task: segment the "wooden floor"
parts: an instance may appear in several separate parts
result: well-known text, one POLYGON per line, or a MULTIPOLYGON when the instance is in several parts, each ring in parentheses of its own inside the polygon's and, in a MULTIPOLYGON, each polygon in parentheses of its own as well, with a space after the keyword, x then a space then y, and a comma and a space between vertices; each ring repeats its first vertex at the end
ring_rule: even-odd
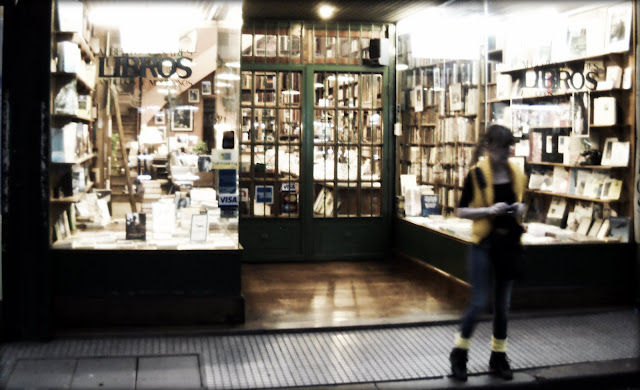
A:
POLYGON ((80 329, 61 328, 55 330, 56 336, 62 337, 134 334, 159 334, 191 332, 200 333, 227 331, 291 329, 418 323, 447 320, 459 320, 467 300, 468 290, 464 285, 451 283, 439 273, 411 261, 398 259, 383 261, 354 261, 283 263, 246 263, 242 265, 242 289, 245 300, 245 322, 241 324, 201 325, 197 326, 119 327, 80 329))
POLYGON ((440 275, 408 260, 390 260, 386 261, 371 261, 265 264, 244 264, 242 270, 242 283, 246 309, 245 323, 239 327, 243 329, 262 329, 307 328, 423 322, 458 318, 467 300, 466 290, 451 285, 440 275))

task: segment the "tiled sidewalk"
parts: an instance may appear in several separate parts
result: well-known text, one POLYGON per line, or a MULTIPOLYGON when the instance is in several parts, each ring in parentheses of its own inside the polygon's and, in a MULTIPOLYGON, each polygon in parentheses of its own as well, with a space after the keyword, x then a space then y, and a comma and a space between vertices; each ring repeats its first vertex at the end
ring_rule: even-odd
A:
MULTIPOLYGON (((180 388, 243 389, 293 387, 396 382, 400 381, 441 380, 449 374, 448 356, 457 326, 453 323, 418 326, 375 327, 331 330, 288 331, 165 337, 117 337, 76 339, 66 338, 44 343, 21 342, 5 344, 0 349, 0 386, 8 388, 43 387, 68 388, 180 388)), ((638 313, 629 309, 602 313, 513 319, 510 323, 509 355, 515 370, 522 370, 570 364, 640 358, 639 322, 638 313)), ((491 327, 490 322, 480 322, 474 337, 468 366, 471 375, 487 373, 491 327)))

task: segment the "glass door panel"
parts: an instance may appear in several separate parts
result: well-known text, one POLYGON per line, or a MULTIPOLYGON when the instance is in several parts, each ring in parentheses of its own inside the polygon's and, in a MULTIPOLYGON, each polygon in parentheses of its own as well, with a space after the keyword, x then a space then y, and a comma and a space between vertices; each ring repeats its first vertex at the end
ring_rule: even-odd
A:
POLYGON ((381 167, 383 132, 383 122, 381 100, 382 74, 317 72, 314 75, 314 200, 314 218, 381 216, 381 167))
POLYGON ((240 179, 241 190, 244 195, 241 199, 241 215, 255 217, 277 217, 294 218, 299 216, 301 138, 302 134, 300 97, 301 93, 301 72, 280 72, 242 71, 242 125, 240 179))

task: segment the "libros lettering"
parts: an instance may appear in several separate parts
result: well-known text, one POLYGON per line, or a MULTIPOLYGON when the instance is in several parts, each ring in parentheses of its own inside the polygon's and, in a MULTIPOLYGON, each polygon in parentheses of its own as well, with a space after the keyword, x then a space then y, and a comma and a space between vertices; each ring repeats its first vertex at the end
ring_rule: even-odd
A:
POLYGON ((130 78, 140 77, 145 78, 149 72, 153 78, 167 78, 177 73, 180 78, 185 79, 190 77, 192 73, 191 68, 184 63, 191 62, 191 58, 183 57, 176 59, 168 57, 161 58, 151 57, 136 57, 123 56, 119 57, 110 57, 114 59, 113 74, 105 74, 105 64, 107 57, 99 57, 99 77, 130 78), (167 72, 165 74, 165 63, 170 63, 172 66, 166 66, 167 72))

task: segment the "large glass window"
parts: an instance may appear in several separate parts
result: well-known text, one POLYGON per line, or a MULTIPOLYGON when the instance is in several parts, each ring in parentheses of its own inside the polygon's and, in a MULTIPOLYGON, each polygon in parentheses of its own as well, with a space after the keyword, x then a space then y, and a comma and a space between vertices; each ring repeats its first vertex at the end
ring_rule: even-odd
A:
MULTIPOLYGON (((111 3, 58 1, 56 5, 52 47, 51 70, 52 87, 50 189, 51 240, 55 248, 111 249, 230 249, 238 247, 237 222, 239 199, 237 176, 240 129, 239 123, 241 19, 239 3, 205 1, 146 3, 127 2, 111 3), (227 15, 218 21, 214 15, 227 15)), ((265 125, 265 143, 269 114, 266 102, 258 117, 265 125)))

